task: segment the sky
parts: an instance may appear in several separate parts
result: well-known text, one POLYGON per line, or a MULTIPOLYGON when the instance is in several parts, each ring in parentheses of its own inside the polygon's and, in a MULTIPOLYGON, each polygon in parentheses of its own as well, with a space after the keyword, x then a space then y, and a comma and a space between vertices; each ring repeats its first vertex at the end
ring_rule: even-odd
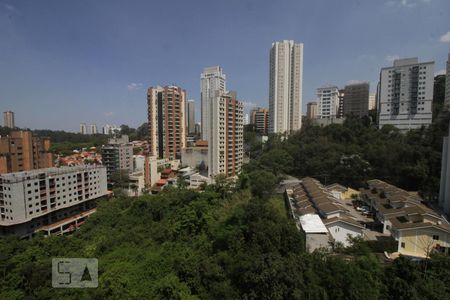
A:
POLYGON ((80 122, 95 123, 99 128, 106 124, 127 124, 135 128, 146 121, 147 112, 146 91, 149 86, 174 84, 186 89, 188 98, 196 100, 196 119, 200 120, 200 74, 205 66, 221 65, 227 77, 227 89, 237 91, 239 99, 250 109, 255 106, 268 106, 269 80, 269 53, 272 42, 288 39, 304 43, 303 106, 306 113, 306 103, 315 99, 316 89, 328 83, 342 87, 351 82, 368 80, 374 93, 381 67, 390 66, 394 58, 419 57, 420 61, 435 61, 435 73, 443 72, 450 48, 450 0, 291 0, 220 0, 141 1, 89 0, 66 1, 54 0, 0 0, 0 111, 13 110, 16 115, 16 126, 37 129, 78 131, 80 122))

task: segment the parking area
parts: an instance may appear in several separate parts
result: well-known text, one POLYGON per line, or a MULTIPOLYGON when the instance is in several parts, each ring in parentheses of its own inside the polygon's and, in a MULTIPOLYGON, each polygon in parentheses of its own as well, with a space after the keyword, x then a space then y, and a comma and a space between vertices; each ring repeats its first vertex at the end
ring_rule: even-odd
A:
POLYGON ((373 218, 366 216, 368 215, 363 215, 362 211, 358 211, 358 210, 354 208, 353 204, 351 199, 347 200, 339 199, 336 200, 347 209, 350 215, 358 221, 365 223, 368 223, 373 222, 373 218))

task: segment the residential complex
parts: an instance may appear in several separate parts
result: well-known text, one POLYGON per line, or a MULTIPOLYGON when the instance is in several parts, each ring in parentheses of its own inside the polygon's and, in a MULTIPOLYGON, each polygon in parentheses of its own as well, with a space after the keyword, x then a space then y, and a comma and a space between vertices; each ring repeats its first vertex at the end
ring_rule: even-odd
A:
POLYGON ((307 104, 307 113, 306 115, 308 119, 313 120, 311 119, 316 119, 318 115, 318 107, 317 102, 310 102, 308 103, 307 104))
POLYGON ((370 90, 368 81, 363 83, 358 83, 347 85, 345 86, 343 100, 343 115, 345 116, 352 115, 356 116, 361 117, 368 115, 369 105, 369 90, 370 90))
POLYGON ((113 173, 121 170, 125 170, 129 173, 133 172, 133 146, 129 141, 128 136, 123 135, 119 138, 110 138, 107 145, 104 145, 101 150, 102 156, 102 160, 104 167, 106 165, 108 180, 113 173))
POLYGON ((417 58, 409 58, 403 59, 395 60, 392 67, 381 68, 378 95, 378 124, 380 128, 385 125, 392 125, 402 130, 406 130, 418 128, 431 124, 432 120, 432 110, 434 79, 434 62, 427 62, 419 63, 417 58))
POLYGON ((186 123, 186 91, 176 86, 168 86, 162 87, 158 86, 149 88, 147 93, 148 111, 149 148, 150 156, 157 156, 158 158, 175 159, 180 158, 181 151, 186 145, 187 132, 186 123))
POLYGON ((209 140, 209 128, 211 127, 210 120, 209 106, 210 106, 212 102, 217 100, 217 92, 226 92, 226 76, 220 66, 215 66, 211 67, 208 67, 203 70, 200 77, 201 81, 200 86, 201 84, 201 140, 209 140))
POLYGON ((318 180, 308 177, 302 179, 299 183, 286 190, 286 196, 290 206, 292 215, 298 223, 297 226, 305 232, 307 250, 311 252, 319 248, 329 248, 330 244, 338 242, 345 246, 349 246, 348 235, 355 237, 362 237, 365 225, 360 222, 350 215, 343 202, 335 196, 334 191, 335 187, 324 187, 318 180))
POLYGON ((103 127, 102 132, 102 133, 106 135, 117 134, 121 132, 121 127, 119 126, 111 125, 107 124, 103 127))
POLYGON ((337 118, 339 107, 339 90, 337 86, 325 86, 317 89, 318 114, 318 118, 337 118))
POLYGON ((27 171, 35 169, 46 168, 53 167, 53 157, 50 151, 51 142, 49 138, 34 137, 31 131, 14 131, 8 136, 0 137, 0 174, 5 173, 27 171))
POLYGON ((187 103, 187 133, 191 135, 191 134, 195 134, 195 101, 193 100, 188 100, 187 103))
POLYGON ((98 132, 97 133, 97 128, 96 124, 90 124, 88 128, 88 134, 97 134, 98 132))
POLYGON ((45 235, 56 234, 63 234, 74 230, 83 223, 86 218, 95 211, 95 199, 107 195, 106 168, 102 166, 76 166, 73 167, 50 168, 14 173, 0 175, 0 234, 14 234, 20 237, 29 237, 37 231, 43 231, 45 235))
POLYGON ((254 125, 255 130, 259 133, 265 135, 269 134, 268 133, 269 117, 269 110, 266 108, 256 108, 251 111, 250 116, 250 124, 254 125))
POLYGON ((240 171, 243 159, 243 104, 237 100, 235 92, 217 92, 216 97, 209 107, 210 115, 210 122, 208 130, 210 133, 208 143, 208 176, 213 177, 219 174, 223 174, 226 176, 236 176, 240 171))
POLYGON ((9 128, 15 128, 15 125, 14 112, 10 111, 5 111, 7 112, 3 112, 3 126, 9 128))
POLYGON ((289 133, 301 129, 302 105, 302 101, 303 63, 303 43, 295 43, 293 40, 283 40, 285 41, 272 43, 270 54, 269 108, 269 131, 273 133, 289 133))
POLYGON ((434 211, 423 204, 421 198, 416 194, 404 190, 377 179, 367 181, 367 187, 360 190, 362 199, 367 203, 375 214, 375 219, 383 225, 383 233, 390 235, 397 241, 397 253, 408 256, 419 257, 428 257, 433 251, 450 254, 450 225, 447 220, 434 211))
POLYGON ((450 108, 450 54, 449 52, 448 57, 446 71, 446 79, 445 96, 445 105, 449 110, 450 108))

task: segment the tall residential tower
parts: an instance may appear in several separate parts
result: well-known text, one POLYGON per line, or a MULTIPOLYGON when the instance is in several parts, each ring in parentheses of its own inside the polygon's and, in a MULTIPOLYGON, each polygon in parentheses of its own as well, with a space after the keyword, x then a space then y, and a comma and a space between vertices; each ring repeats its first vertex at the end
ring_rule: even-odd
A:
POLYGON ((216 97, 209 107, 210 115, 210 125, 208 129, 210 133, 208 144, 208 176, 213 177, 219 174, 223 174, 228 177, 238 175, 241 169, 243 158, 243 105, 240 101, 236 100, 236 92, 217 92, 216 97))
POLYGON ((201 136, 203 140, 209 140, 209 133, 208 128, 211 126, 208 112, 209 106, 211 102, 216 100, 216 92, 222 92, 226 91, 226 76, 220 66, 206 67, 201 74, 201 136))
POLYGON ((180 157, 182 148, 186 147, 186 138, 187 134, 186 125, 186 91, 176 86, 168 86, 162 87, 158 86, 149 88, 147 93, 148 109, 149 150, 151 156, 158 156, 159 158, 176 159, 180 157))
POLYGON ((4 123, 4 127, 13 128, 15 128, 14 112, 10 111, 7 111, 3 113, 4 123))
POLYGON ((446 72, 446 79, 445 96, 445 105, 449 110, 450 108, 450 54, 449 52, 448 56, 446 72))
POLYGON ((187 103, 187 130, 188 134, 195 134, 195 101, 193 100, 188 100, 187 103))
POLYGON ((272 47, 270 53, 269 111, 269 131, 275 133, 289 133, 301 128, 302 106, 302 92, 303 70, 303 43, 295 43, 291 40, 283 40, 285 41, 272 43, 272 47))

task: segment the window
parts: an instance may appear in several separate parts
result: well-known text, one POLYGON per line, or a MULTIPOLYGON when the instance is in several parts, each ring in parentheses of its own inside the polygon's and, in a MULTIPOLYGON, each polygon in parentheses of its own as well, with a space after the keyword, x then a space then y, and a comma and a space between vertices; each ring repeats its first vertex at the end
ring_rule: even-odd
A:
POLYGON ((433 240, 439 240, 439 235, 433 235, 433 240))
POLYGON ((405 248, 405 243, 403 242, 401 242, 401 248, 405 248))

